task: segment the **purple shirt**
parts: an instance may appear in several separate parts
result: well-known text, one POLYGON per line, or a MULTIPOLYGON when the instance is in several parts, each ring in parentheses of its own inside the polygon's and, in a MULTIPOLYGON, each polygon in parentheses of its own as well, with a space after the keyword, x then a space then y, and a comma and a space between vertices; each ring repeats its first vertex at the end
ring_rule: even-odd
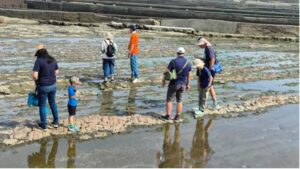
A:
MULTIPOLYGON (((191 65, 192 64, 188 63, 185 68, 184 68, 180 74, 177 74, 177 79, 173 80, 171 80, 169 84, 178 85, 186 85, 187 81, 187 77, 189 73, 191 70, 191 65)), ((168 66, 168 69, 171 71, 173 71, 175 68, 177 73, 183 68, 187 61, 187 59, 183 56, 177 56, 175 59, 171 60, 171 61, 168 66)))

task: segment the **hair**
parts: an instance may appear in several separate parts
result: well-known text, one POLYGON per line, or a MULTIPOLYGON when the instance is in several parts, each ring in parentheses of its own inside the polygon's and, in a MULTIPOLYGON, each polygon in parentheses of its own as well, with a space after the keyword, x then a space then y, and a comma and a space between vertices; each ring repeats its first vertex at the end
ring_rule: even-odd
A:
POLYGON ((41 58, 45 58, 48 64, 53 63, 51 62, 56 62, 55 58, 50 55, 49 54, 46 49, 39 49, 35 54, 36 57, 41 58))
POLYGON ((71 79, 70 77, 69 81, 70 85, 73 85, 74 84, 71 79))

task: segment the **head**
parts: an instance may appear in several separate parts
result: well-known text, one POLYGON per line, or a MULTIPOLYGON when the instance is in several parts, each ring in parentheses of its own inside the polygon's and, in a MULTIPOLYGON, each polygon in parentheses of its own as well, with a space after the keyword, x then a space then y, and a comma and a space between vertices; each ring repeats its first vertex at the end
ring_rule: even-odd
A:
POLYGON ((185 53, 185 49, 183 47, 179 47, 177 50, 177 54, 178 56, 186 54, 185 53))
POLYGON ((211 45, 205 38, 201 37, 200 37, 197 39, 198 41, 197 45, 201 48, 206 48, 207 46, 211 46, 211 45))
POLYGON ((69 79, 70 85, 74 86, 82 84, 81 83, 78 77, 74 76, 73 76, 69 79))
POLYGON ((195 59, 194 62, 195 67, 198 69, 202 70, 203 69, 205 64, 204 63, 201 59, 195 59))
POLYGON ((135 24, 131 24, 129 27, 129 32, 131 33, 135 31, 137 30, 135 29, 137 29, 135 24))
POLYGON ((40 44, 36 46, 37 52, 36 50, 35 56, 39 58, 44 58, 46 59, 48 64, 53 62, 55 61, 55 57, 54 59, 51 55, 50 56, 44 45, 42 44, 40 44))
POLYGON ((113 38, 113 34, 111 32, 107 32, 105 36, 106 39, 112 40, 113 38))

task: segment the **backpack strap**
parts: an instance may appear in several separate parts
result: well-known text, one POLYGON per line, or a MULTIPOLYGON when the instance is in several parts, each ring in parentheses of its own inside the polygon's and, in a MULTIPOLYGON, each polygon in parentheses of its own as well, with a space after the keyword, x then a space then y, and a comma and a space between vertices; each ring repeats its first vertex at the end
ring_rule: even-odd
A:
POLYGON ((177 74, 180 74, 185 68, 188 64, 188 59, 183 67, 177 74))

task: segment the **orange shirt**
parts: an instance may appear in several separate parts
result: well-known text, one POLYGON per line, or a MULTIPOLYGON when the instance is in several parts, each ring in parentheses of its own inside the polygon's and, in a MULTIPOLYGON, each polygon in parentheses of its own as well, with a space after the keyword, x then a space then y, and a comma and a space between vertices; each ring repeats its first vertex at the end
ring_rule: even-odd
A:
POLYGON ((138 42, 138 34, 137 32, 133 32, 132 34, 131 32, 130 41, 128 45, 128 49, 131 55, 135 55, 139 53, 138 42))

